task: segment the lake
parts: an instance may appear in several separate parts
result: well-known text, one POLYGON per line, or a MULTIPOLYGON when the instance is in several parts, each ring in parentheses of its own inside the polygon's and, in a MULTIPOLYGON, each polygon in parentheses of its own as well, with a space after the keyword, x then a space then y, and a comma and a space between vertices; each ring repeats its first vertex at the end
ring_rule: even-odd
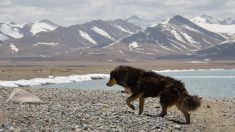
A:
MULTIPOLYGON (((231 70, 215 69, 205 70, 201 69, 203 70, 175 70, 155 71, 163 75, 169 76, 177 79, 180 80, 185 83, 186 88, 189 92, 190 94, 194 94, 199 95, 203 97, 235 97, 235 69, 231 70)), ((121 86, 108 87, 105 85, 108 80, 106 79, 103 79, 99 80, 94 80, 78 82, 70 83, 64 83, 48 85, 41 86, 39 87, 54 88, 77 88, 82 89, 103 90, 122 90, 121 86)))

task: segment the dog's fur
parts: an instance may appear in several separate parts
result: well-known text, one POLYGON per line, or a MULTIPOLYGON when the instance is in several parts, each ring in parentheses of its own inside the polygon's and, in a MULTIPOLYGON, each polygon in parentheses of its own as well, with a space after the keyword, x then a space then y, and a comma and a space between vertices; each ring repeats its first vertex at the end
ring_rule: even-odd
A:
POLYGON ((145 71, 145 70, 132 67, 128 66, 119 66, 112 71, 111 71, 110 75, 110 79, 107 83, 106 85, 111 87, 112 86, 116 84, 117 84, 125 88, 125 91, 131 95, 126 101, 127 105, 133 110, 135 109, 131 102, 137 99, 139 99, 139 114, 141 114, 143 110, 145 98, 150 97, 156 97, 160 96, 160 103, 162 107, 162 112, 161 110, 160 116, 164 117, 167 113, 167 108, 173 105, 177 105, 175 106, 184 114, 186 121, 186 123, 190 123, 190 115, 187 111, 192 111, 197 109, 200 105, 201 104, 201 100, 202 99, 197 96, 193 96, 189 95, 185 88, 184 84, 180 81, 172 78, 161 75, 151 71, 145 71))

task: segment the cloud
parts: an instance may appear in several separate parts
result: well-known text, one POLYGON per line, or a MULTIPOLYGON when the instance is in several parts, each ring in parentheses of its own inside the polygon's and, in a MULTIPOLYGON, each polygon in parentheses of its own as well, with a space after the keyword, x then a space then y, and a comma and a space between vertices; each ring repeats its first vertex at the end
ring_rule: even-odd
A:
POLYGON ((190 17, 199 15, 206 14, 218 17, 218 18, 231 17, 235 15, 235 2, 232 0, 176 0, 136 0, 1 0, 0 3, 0 21, 12 20, 18 23, 22 23, 30 21, 34 21, 42 19, 48 19, 53 21, 58 24, 62 25, 66 25, 77 24, 81 23, 95 19, 109 19, 126 18, 132 15, 137 15, 145 19, 150 19, 158 21, 171 17, 178 14, 190 17))

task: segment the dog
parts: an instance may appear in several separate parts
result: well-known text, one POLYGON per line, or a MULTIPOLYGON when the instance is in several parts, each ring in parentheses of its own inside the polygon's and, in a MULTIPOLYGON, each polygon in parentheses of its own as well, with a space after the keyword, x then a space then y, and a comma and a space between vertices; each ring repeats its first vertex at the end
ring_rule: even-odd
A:
POLYGON ((201 99, 199 96, 195 95, 194 96, 190 95, 189 94, 186 89, 183 82, 180 81, 170 77, 161 75, 157 73, 150 71, 146 71, 142 69, 136 68, 129 66, 117 66, 110 74, 110 78, 106 85, 110 87, 116 84, 121 86, 125 88, 125 92, 131 95, 127 98, 126 103, 132 110, 135 110, 135 106, 130 103, 139 98, 139 113, 137 114, 141 115, 143 111, 144 107, 145 98, 150 97, 160 97, 160 102, 162 109, 160 115, 162 117, 164 117, 167 113, 167 109, 171 106, 176 105, 176 106, 183 114, 186 120, 186 124, 190 124, 190 116, 189 111, 193 111, 200 107, 201 103, 201 99))

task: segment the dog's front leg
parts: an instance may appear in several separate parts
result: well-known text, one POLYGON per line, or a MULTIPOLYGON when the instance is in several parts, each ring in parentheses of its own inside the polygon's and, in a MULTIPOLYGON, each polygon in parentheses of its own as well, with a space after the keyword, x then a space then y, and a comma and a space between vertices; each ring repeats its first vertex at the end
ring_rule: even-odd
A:
POLYGON ((141 97, 142 97, 143 94, 141 93, 137 94, 134 94, 127 98, 126 103, 132 110, 136 110, 135 109, 134 105, 131 104, 131 102, 141 97))
POLYGON ((144 102, 145 100, 143 96, 139 97, 139 113, 137 114, 141 115, 143 111, 144 107, 144 102))

